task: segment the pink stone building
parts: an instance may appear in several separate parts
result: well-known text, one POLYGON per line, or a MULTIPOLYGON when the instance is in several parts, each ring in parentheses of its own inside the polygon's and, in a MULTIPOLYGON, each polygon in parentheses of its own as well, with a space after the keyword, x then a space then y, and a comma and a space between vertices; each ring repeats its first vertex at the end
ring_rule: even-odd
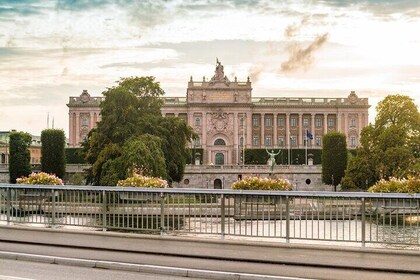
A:
MULTIPOLYGON (((359 145, 360 132, 368 123, 368 110, 369 106, 367 98, 359 98, 353 90, 346 98, 306 98, 302 97, 286 98, 280 96, 253 98, 251 80, 241 82, 235 78, 232 82, 225 76, 222 64, 218 60, 214 75, 210 80, 193 81, 192 76, 188 84, 186 97, 165 97, 161 113, 165 116, 174 116, 184 119, 200 137, 192 145, 203 150, 203 164, 241 164, 243 160, 242 153, 244 149, 272 147, 287 148, 322 148, 322 136, 329 131, 339 131, 347 135, 348 148, 354 148, 359 145), (307 139, 307 131, 313 136, 312 140, 307 139)), ((96 126, 96 122, 100 120, 99 104, 102 97, 92 97, 84 90, 80 97, 70 97, 69 108, 70 146, 78 146, 90 129, 96 126)))

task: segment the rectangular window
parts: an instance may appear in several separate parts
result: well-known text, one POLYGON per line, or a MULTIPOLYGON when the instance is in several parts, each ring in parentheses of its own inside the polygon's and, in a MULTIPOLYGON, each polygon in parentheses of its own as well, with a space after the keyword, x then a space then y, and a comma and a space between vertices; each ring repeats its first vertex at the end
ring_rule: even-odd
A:
POLYGON ((279 136, 278 139, 278 146, 284 146, 284 137, 283 136, 279 136))
POLYGON ((195 146, 196 147, 197 147, 201 145, 200 141, 201 143, 201 141, 199 137, 195 139, 195 144, 194 142, 195 146))
POLYGON ((270 136, 266 136, 265 139, 265 146, 272 146, 272 137, 270 136))
POLYGON ((294 117, 293 116, 290 120, 290 123, 291 127, 296 127, 297 125, 297 119, 294 117))
POLYGON ((356 137, 354 136, 353 135, 350 139, 350 146, 354 148, 355 146, 356 148, 356 137))
POLYGON ((352 116, 350 121, 350 125, 351 127, 355 127, 355 118, 356 117, 352 116))
POLYGON ((308 118, 304 118, 303 121, 303 125, 304 127, 308 127, 309 125, 309 119, 308 118))
POLYGON ((272 122, 273 119, 271 117, 267 117, 266 119, 265 117, 265 127, 271 127, 272 125, 273 120, 272 122))
POLYGON ((321 127, 322 125, 322 119, 320 118, 316 118, 316 127, 321 127))
POLYGON ((240 118, 240 127, 243 127, 244 125, 244 118, 240 118))
POLYGON ((259 117, 257 116, 253 116, 253 127, 258 127, 259 125, 259 117))
POLYGON ((292 147, 296 147, 297 145, 297 141, 296 136, 291 136, 291 145, 292 147))
POLYGON ((321 137, 317 136, 316 139, 316 146, 321 146, 321 137))
POLYGON ((253 136, 253 146, 259 146, 259 136, 253 136))
POLYGON ((334 119, 330 118, 329 120, 328 118, 328 127, 334 127, 335 125, 334 119))
POLYGON ((285 118, 282 117, 278 118, 278 127, 284 127, 284 119, 285 118))
POLYGON ((201 122, 200 118, 196 118, 195 121, 195 126, 197 127, 201 126, 201 122))

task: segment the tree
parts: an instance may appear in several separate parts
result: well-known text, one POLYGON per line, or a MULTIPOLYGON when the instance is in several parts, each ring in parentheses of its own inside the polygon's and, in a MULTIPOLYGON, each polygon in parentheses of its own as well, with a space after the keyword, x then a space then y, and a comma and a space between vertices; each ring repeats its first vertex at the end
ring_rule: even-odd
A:
POLYGON ((86 160, 93 165, 88 174, 88 182, 97 185, 115 185, 117 181, 133 175, 128 171, 134 167, 142 168, 146 175, 159 176, 170 181, 181 181, 185 168, 185 164, 190 156, 187 148, 187 144, 195 134, 192 129, 185 122, 178 118, 163 118, 159 109, 162 104, 161 97, 164 93, 158 82, 155 82, 153 77, 131 77, 121 79, 116 86, 104 92, 105 99, 101 104, 101 114, 102 118, 96 129, 91 130, 83 144, 86 160))
POLYGON ((322 162, 322 178, 323 182, 327 184, 331 184, 335 186, 339 184, 344 174, 347 164, 347 150, 346 137, 343 133, 337 132, 330 132, 323 136, 322 162))
POLYGON ((373 185, 380 179, 388 179, 392 177, 401 178, 409 176, 420 176, 420 114, 412 99, 406 96, 400 95, 390 95, 378 103, 375 123, 364 128, 361 133, 361 147, 358 148, 356 157, 349 162, 342 184, 344 188, 366 188, 373 185))
POLYGON ((27 133, 23 132, 12 132, 9 137, 10 137, 10 145, 9 143, 10 151, 10 157, 9 166, 10 182, 14 184, 17 178, 24 176, 28 176, 31 172, 30 157, 30 153, 29 149, 32 139, 31 135, 27 133))
POLYGON ((41 132, 41 141, 42 145, 41 150, 41 170, 46 173, 53 174, 62 179, 64 178, 65 172, 65 166, 66 162, 65 155, 65 135, 63 130, 55 129, 46 129, 41 132))

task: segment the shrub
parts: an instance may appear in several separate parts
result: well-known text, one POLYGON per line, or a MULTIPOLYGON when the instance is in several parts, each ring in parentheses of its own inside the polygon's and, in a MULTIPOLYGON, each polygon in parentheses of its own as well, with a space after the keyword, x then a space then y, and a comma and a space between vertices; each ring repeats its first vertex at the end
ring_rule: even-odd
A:
POLYGON ((41 152, 42 155, 41 160, 41 169, 43 172, 56 174, 59 178, 64 178, 65 172, 65 135, 63 130, 57 129, 46 129, 41 132, 41 141, 42 145, 41 152))
POLYGON ((293 189, 290 183, 287 179, 272 179, 268 178, 250 177, 246 177, 245 179, 239 180, 232 184, 232 189, 239 190, 257 190, 280 191, 289 191, 293 189))
POLYGON ((403 179, 391 178, 387 181, 383 179, 379 181, 374 185, 368 189, 369 192, 378 193, 420 193, 420 177, 414 178, 416 177, 410 177, 407 179, 403 179))
POLYGON ((17 179, 16 181, 18 184, 37 185, 64 185, 62 180, 56 176, 52 174, 50 174, 43 172, 39 172, 41 173, 32 173, 27 177, 22 177, 17 179))
POLYGON ((21 132, 12 132, 9 137, 10 139, 10 158, 9 165, 10 183, 16 183, 16 179, 23 176, 28 176, 31 172, 30 157, 30 153, 29 149, 32 139, 31 135, 27 133, 21 132))
POLYGON ((124 180, 119 180, 117 184, 117 186, 130 187, 134 187, 153 188, 165 188, 169 187, 167 181, 160 178, 155 177, 151 177, 135 174, 133 174, 135 175, 124 180))

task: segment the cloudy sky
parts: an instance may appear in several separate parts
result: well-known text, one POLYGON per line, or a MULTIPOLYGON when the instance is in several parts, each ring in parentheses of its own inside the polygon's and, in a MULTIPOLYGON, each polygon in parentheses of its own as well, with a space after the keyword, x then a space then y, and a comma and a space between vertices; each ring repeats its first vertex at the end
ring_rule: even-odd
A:
POLYGON ((63 128, 68 134, 68 111, 66 104, 70 96, 79 96, 84 88, 97 97, 121 77, 151 75, 155 76, 168 96, 185 96, 187 83, 191 75, 196 81, 213 75, 217 56, 221 62, 229 79, 237 76, 240 81, 251 77, 254 96, 317 97, 346 97, 353 89, 361 97, 368 97, 372 105, 371 122, 374 116, 374 106, 386 95, 396 93, 410 95, 420 107, 420 2, 416 0, 356 0, 350 1, 334 0, 312 1, 286 0, 279 1, 265 0, 201 0, 197 1, 165 0, 0 0, 0 130, 18 129, 38 135, 47 125, 47 113, 55 122, 55 128, 63 128))

